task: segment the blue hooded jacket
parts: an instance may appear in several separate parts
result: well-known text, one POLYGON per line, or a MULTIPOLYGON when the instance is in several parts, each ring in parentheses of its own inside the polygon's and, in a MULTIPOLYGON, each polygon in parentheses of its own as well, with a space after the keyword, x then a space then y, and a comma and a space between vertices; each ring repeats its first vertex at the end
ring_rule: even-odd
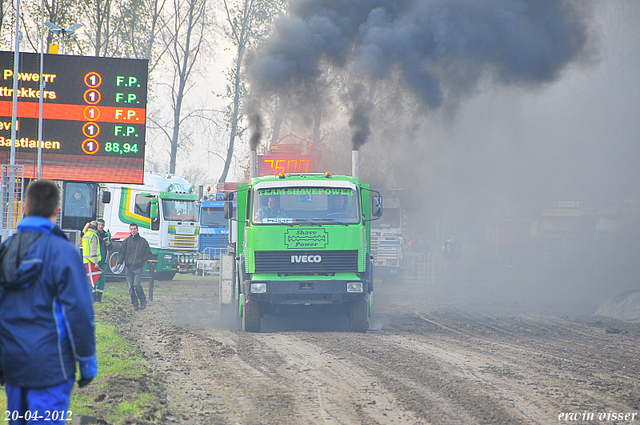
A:
POLYGON ((53 386, 75 377, 75 363, 79 361, 82 378, 93 378, 97 373, 95 350, 94 317, 90 287, 80 254, 56 225, 46 218, 33 216, 24 218, 18 225, 18 232, 2 245, 6 247, 0 266, 0 366, 7 384, 20 387, 35 388, 53 386))

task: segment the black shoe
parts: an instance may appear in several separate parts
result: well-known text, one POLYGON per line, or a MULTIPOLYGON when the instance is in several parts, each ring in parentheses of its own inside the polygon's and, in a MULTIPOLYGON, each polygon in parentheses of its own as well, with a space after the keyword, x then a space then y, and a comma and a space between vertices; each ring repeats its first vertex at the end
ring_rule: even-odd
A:
POLYGON ((144 310, 146 308, 147 304, 145 300, 143 300, 140 305, 140 310, 144 310))
POLYGON ((134 306, 134 311, 139 311, 139 307, 138 306, 134 306))

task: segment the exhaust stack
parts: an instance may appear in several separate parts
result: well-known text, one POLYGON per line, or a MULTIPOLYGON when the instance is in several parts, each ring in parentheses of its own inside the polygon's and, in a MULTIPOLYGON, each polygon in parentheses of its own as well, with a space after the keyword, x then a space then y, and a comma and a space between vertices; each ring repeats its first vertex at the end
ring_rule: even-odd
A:
POLYGON ((255 150, 251 150, 250 153, 250 178, 258 177, 257 176, 257 151, 255 150))
POLYGON ((352 176, 358 178, 359 170, 359 150, 357 149, 353 149, 352 152, 352 176))

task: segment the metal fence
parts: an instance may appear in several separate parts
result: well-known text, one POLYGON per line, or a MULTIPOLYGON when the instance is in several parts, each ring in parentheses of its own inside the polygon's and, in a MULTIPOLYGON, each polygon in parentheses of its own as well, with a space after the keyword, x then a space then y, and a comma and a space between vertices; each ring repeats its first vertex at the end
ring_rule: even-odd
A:
POLYGON ((1 165, 0 174, 0 240, 8 236, 13 232, 22 216, 22 207, 24 191, 24 166, 18 165, 1 165))
POLYGON ((199 275, 208 275, 212 274, 216 275, 220 274, 220 266, 221 258, 228 253, 228 248, 206 248, 198 254, 197 266, 197 270, 199 275))
POLYGON ((444 278, 444 260, 441 254, 432 254, 410 253, 404 255, 404 278, 410 280, 412 279, 424 281, 432 283, 440 279, 444 278))

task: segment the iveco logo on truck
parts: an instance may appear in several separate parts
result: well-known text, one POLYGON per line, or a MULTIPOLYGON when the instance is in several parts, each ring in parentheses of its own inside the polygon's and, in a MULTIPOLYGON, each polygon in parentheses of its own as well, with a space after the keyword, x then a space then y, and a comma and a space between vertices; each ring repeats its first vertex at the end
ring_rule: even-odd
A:
POLYGON ((319 255, 291 255, 291 263, 319 263, 322 261, 322 257, 319 255))

